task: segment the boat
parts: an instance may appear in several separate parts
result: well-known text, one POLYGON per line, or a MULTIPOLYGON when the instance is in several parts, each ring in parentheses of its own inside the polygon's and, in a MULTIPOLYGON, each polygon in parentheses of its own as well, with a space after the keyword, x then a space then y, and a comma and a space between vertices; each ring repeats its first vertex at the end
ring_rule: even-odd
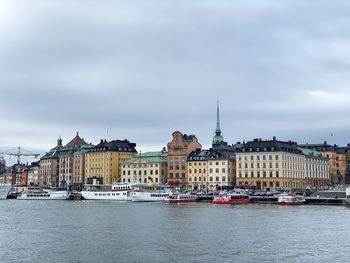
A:
POLYGON ((0 200, 4 200, 8 198, 7 197, 10 191, 12 186, 10 185, 12 184, 0 184, 0 200))
POLYGON ((305 201, 304 197, 299 195, 291 194, 281 194, 278 199, 278 204, 281 205, 300 205, 304 203, 305 201))
POLYGON ((173 203, 193 202, 195 202, 197 200, 197 196, 189 194, 172 194, 174 195, 170 195, 164 199, 164 202, 173 203))
POLYGON ((48 189, 50 190, 36 191, 28 191, 21 194, 16 198, 19 200, 66 200, 68 199, 70 195, 68 191, 64 190, 58 190, 48 189))
POLYGON ((235 193, 237 194, 231 194, 215 196, 213 200, 213 204, 240 204, 249 203, 250 201, 249 195, 241 194, 235 193))
POLYGON ((125 183, 120 183, 110 186, 106 186, 109 188, 107 188, 103 186, 91 186, 86 190, 80 192, 84 200, 100 200, 121 201, 131 201, 130 193, 134 188, 135 184, 125 183))
POLYGON ((134 190, 134 191, 130 193, 131 201, 136 202, 161 202, 170 195, 172 195, 172 191, 169 187, 165 185, 161 186, 150 186, 139 184, 140 185, 135 185, 134 190))
POLYGON ((346 194, 345 201, 347 205, 350 205, 350 187, 347 187, 346 190, 346 194))

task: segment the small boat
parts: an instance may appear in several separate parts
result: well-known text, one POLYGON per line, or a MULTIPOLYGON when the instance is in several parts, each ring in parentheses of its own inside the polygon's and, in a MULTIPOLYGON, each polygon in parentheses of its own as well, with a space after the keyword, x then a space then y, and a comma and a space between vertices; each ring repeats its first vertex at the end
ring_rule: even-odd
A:
POLYGON ((345 201, 347 205, 350 205, 350 187, 347 187, 346 190, 346 194, 345 201))
POLYGON ((25 192, 21 194, 16 198, 19 200, 67 200, 69 197, 70 196, 68 191, 62 191, 48 190, 44 190, 39 192, 35 191, 33 192, 31 191, 25 192))
POLYGON ((7 197, 10 191, 12 186, 10 185, 12 184, 0 184, 0 200, 4 200, 8 198, 7 197))
POLYGON ((213 200, 213 204, 240 204, 249 203, 250 201, 250 199, 248 195, 242 194, 230 194, 228 195, 223 195, 215 196, 213 200))
POLYGON ((164 199, 164 202, 173 203, 193 202, 195 202, 197 200, 197 196, 189 194, 172 194, 174 195, 170 195, 164 199))
POLYGON ((299 195, 291 194, 281 194, 278 199, 278 204, 281 205, 300 205, 304 203, 305 201, 304 197, 299 195))

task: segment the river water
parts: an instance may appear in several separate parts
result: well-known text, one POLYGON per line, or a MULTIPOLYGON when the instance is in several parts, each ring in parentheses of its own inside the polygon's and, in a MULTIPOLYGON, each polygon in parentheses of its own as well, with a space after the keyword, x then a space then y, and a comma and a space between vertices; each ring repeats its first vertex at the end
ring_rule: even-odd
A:
POLYGON ((228 205, 215 205, 208 203, 168 204, 158 203, 107 202, 95 201, 45 201, 5 200, 0 202, 0 262, 350 262, 350 209, 343 206, 315 206, 307 205, 295 207, 283 207, 276 205, 253 204, 232 206, 228 205))

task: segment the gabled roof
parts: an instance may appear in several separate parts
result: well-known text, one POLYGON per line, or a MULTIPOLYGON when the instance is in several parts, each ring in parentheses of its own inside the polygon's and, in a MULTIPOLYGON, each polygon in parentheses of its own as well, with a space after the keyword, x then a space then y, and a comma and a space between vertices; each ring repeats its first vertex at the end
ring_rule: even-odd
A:
POLYGON ((135 150, 136 144, 137 143, 132 143, 127 140, 115 140, 107 142, 106 140, 100 140, 102 141, 91 150, 93 152, 107 151, 120 152, 128 152, 137 153, 136 148, 135 150))

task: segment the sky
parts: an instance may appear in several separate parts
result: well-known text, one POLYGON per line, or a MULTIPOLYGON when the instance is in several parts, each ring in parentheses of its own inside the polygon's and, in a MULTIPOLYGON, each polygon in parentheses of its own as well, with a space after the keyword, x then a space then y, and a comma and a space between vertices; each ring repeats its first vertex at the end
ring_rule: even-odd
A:
POLYGON ((172 138, 171 134, 177 130, 189 134, 195 134, 204 148, 210 147, 215 128, 216 102, 220 101, 221 126, 224 138, 230 144, 256 138, 290 140, 300 143, 318 143, 326 141, 332 144, 344 145, 349 142, 350 82, 350 3, 346 1, 245 0, 199 1, 178 0, 174 1, 154 0, 111 1, 105 0, 0 0, 0 152, 19 145, 29 152, 42 154, 55 146, 57 138, 61 136, 64 144, 69 142, 77 132, 89 143, 97 144, 100 139, 127 139, 137 144, 137 151, 160 151, 172 138))

